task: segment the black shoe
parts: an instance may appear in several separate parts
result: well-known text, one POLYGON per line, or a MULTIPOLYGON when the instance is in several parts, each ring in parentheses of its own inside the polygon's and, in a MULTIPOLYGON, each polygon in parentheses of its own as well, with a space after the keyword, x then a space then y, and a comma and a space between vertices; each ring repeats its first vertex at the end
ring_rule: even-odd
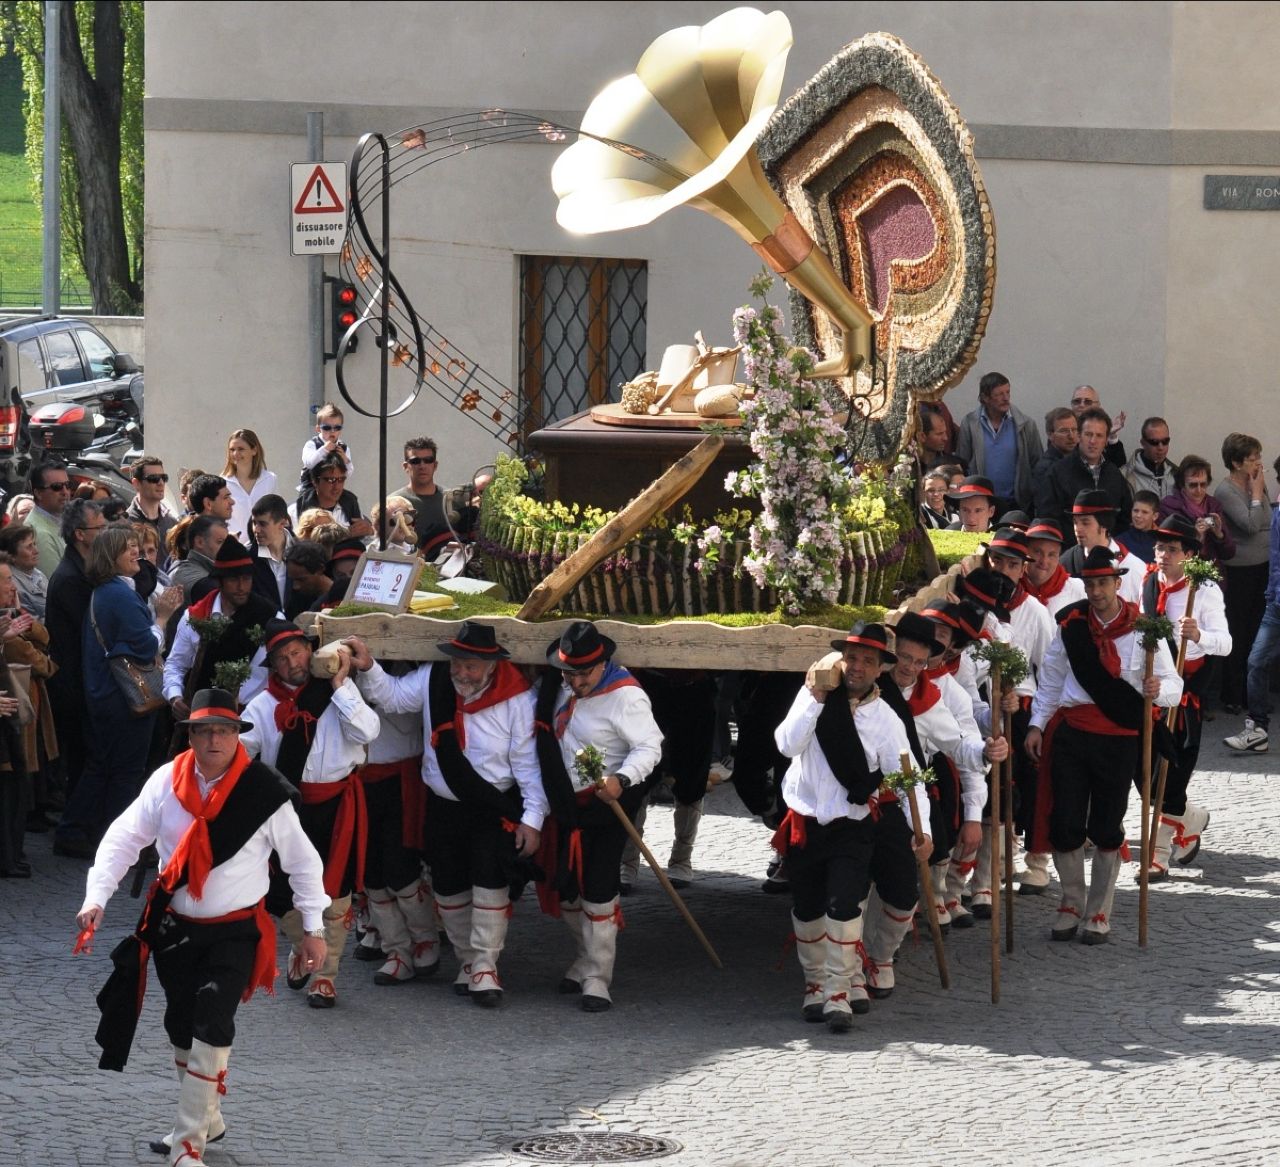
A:
POLYGON ((372 948, 362 945, 355 946, 354 958, 359 961, 384 963, 388 956, 379 948, 372 948))
POLYGON ((1050 940, 1056 942, 1067 942, 1072 940, 1076 936, 1079 926, 1074 924, 1066 928, 1056 929, 1051 931, 1050 940))
POLYGON ((864 1015, 869 1013, 871 1008, 869 999, 860 997, 852 997, 850 1000, 850 1006, 853 1014, 860 1015, 864 1015))
POLYGON ((564 977, 560 981, 557 988, 557 992, 561 995, 573 995, 581 993, 581 983, 568 977, 564 977))
POLYGON ((580 1007, 583 1011, 591 1013, 598 1013, 608 1011, 611 1007, 611 1001, 606 998, 584 994, 581 998, 580 1003, 580 1007))
POLYGON ((1019 896, 1038 896, 1044 894, 1048 887, 1044 885, 1036 885, 1024 883, 1020 883, 1018 889, 1019 896))
POLYGON ((789 880, 785 878, 779 878, 775 876, 769 876, 762 884, 761 889, 765 894, 776 895, 789 894, 790 890, 789 880))
POLYGON ((1090 946, 1096 946, 1106 944, 1109 938, 1109 933, 1086 930, 1081 936, 1081 943, 1090 946))
POLYGON ((802 1014, 805 1021, 811 1023, 821 1023, 825 1020, 824 1011, 824 1004, 816 1002, 802 1007, 802 1014))
POLYGON ((453 990, 456 995, 463 998, 470 996, 469 984, 465 982, 453 982, 453 990))
POLYGON ((966 930, 974 927, 976 923, 975 918, 972 913, 967 911, 957 915, 953 915, 950 922, 952 927, 958 930, 966 930))
MULTIPOLYGON (((149 1149, 154 1153, 167 1156, 172 1148, 161 1139, 155 1139, 148 1143, 149 1149)), ((226 1132, 225 1130, 217 1136, 206 1139, 206 1143, 210 1144, 222 1141, 225 1138, 226 1132)))
POLYGON ((483 1008, 496 1008, 502 1003, 503 991, 496 989, 486 989, 482 990, 468 991, 473 1004, 483 1008))
POLYGON ((93 860, 96 853, 96 847, 85 838, 67 837, 59 838, 55 836, 52 850, 55 855, 70 858, 93 860))
POLYGON ((888 998, 893 992, 893 988, 868 987, 868 993, 871 999, 880 1000, 888 998))
POLYGON ((990 904, 971 904, 970 909, 971 914, 975 919, 982 920, 990 920, 992 915, 992 908, 990 904))
POLYGON ((853 1027, 853 1019, 851 1014, 834 1010, 824 1014, 824 1019, 830 1032, 837 1033, 849 1032, 853 1027))

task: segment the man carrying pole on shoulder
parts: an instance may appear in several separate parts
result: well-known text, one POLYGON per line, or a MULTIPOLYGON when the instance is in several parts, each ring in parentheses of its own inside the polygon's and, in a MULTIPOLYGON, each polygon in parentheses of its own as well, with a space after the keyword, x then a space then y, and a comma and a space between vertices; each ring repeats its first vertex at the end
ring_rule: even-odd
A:
POLYGON ((1052 849, 1063 893, 1051 939, 1070 942, 1082 928, 1081 941, 1096 946, 1108 940, 1113 898, 1125 841, 1123 822, 1132 778, 1138 766, 1145 696, 1166 710, 1178 703, 1183 687, 1166 644, 1157 646, 1153 675, 1144 679, 1145 657, 1141 635, 1135 628, 1139 608, 1120 597, 1120 579, 1126 568, 1116 566, 1110 549, 1095 546, 1088 551, 1080 570, 1088 598, 1059 611, 1058 630, 1042 667, 1024 748, 1040 768, 1031 848, 1038 851, 1052 849), (1084 859, 1086 837, 1096 845, 1091 879, 1086 889, 1084 859))

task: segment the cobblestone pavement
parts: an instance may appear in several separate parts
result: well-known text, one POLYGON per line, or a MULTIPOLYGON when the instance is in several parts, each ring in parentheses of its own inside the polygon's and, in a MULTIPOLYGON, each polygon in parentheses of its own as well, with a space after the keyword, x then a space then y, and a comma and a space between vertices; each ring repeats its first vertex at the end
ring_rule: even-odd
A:
MULTIPOLYGON (((768 853, 767 832, 744 816, 730 785, 713 792, 697 853, 701 877, 687 899, 726 963, 714 971, 647 871, 628 902, 611 1013, 587 1016, 554 990, 570 950, 561 924, 540 918, 529 896, 516 913, 502 970, 508 998, 500 1012, 483 1011, 453 997, 447 978, 386 989, 371 985, 372 966, 344 960, 336 1010, 317 1014, 286 988, 244 1006, 224 1106, 230 1134, 207 1154, 210 1165, 508 1165, 516 1139, 545 1131, 628 1131, 675 1138, 685 1151, 665 1161, 686 1166, 1004 1163, 1265 1163, 1280 1160, 1279 1077, 1280 807, 1269 755, 1231 756, 1216 742, 1236 727, 1220 719, 1206 727, 1205 766, 1191 790, 1214 814, 1198 864, 1152 890, 1151 945, 1136 946, 1136 867, 1122 873, 1110 945, 1048 944, 1051 897, 1017 900, 1017 950, 1004 958, 1003 1002, 989 1004, 989 947, 985 927, 947 938, 954 988, 940 990, 926 933, 904 946, 897 991, 842 1037, 800 1020, 801 977, 793 955, 782 956, 789 904, 758 890, 768 853)), ((159 1164, 145 1140, 169 1129, 175 1093, 154 978, 130 1064, 122 1075, 96 1070, 94 994, 107 974, 107 954, 137 911, 122 890, 112 902, 93 957, 70 958, 74 916, 82 895, 84 864, 51 857, 46 836, 28 836, 37 879, 0 883, 5 949, 0 964, 4 1063, 0 1078, 0 1165, 159 1164)), ((670 844, 671 811, 655 808, 647 832, 660 857, 670 844)))

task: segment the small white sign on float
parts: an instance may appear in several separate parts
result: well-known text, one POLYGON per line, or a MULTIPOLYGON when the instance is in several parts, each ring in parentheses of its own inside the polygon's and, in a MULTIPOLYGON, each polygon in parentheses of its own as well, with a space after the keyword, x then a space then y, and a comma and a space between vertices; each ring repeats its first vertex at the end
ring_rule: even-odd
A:
POLYGON ((370 547, 357 564, 342 603, 356 603, 379 608, 396 613, 403 613, 408 609, 423 565, 418 557, 391 551, 379 551, 370 547))
POLYGON ((343 162, 292 163, 290 167, 291 183, 291 254, 296 255, 313 255, 340 252, 345 239, 346 217, 347 164, 343 162))

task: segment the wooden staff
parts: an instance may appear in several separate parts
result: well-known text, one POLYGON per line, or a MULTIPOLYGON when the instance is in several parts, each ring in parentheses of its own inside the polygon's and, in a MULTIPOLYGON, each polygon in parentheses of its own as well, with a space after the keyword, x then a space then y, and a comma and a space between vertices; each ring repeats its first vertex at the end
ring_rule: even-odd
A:
MULTIPOLYGON (((1153 698, 1145 697, 1144 702, 1142 742, 1142 779, 1141 790, 1142 804, 1141 867, 1139 878, 1139 917, 1138 940, 1140 947, 1145 947, 1147 942, 1149 882, 1149 870, 1152 858, 1153 829, 1150 815, 1151 801, 1151 778, 1153 726, 1152 717, 1153 698)), ((1153 677, 1156 645, 1145 649, 1144 681, 1153 677)))
MULTIPOLYGON (((1001 832, 1000 825, 1002 821, 1001 796, 1001 770, 999 764, 993 766, 990 786, 991 862, 991 874, 993 885, 1000 878, 1001 866, 1001 832)), ((1001 964, 1000 941, 1000 898, 998 886, 991 889, 990 947, 991 951, 991 1002, 998 1005, 1000 998, 1001 964)), ((993 736, 999 736, 1002 730, 999 705, 1001 689, 1001 670, 998 663, 993 665, 990 672, 991 698, 991 722, 993 736)))
POLYGON ((1013 815, 1013 778, 1014 770, 1012 713, 1004 712, 1004 736, 1010 747, 1010 752, 1002 767, 1004 776, 1003 797, 1003 822, 1005 921, 1005 951, 1011 954, 1014 950, 1014 898, 1013 875, 1014 832, 1013 815))
MULTIPOLYGON (((670 882, 666 874, 618 802, 613 799, 606 800, 631 840, 639 850, 674 904, 716 968, 723 968, 722 962, 679 894, 670 882)), ((604 786, 604 777, 595 780, 596 787, 601 790, 604 786)))
MULTIPOLYGON (((920 853, 916 851, 916 861, 924 899, 927 907, 927 914, 941 987, 950 990, 950 978, 928 862, 920 853)), ((924 836, 918 808, 916 804, 913 791, 908 790, 901 797, 908 805, 916 846, 921 845, 924 836)), ((905 777, 913 773, 910 752, 903 752, 900 756, 901 771, 905 777)))
MULTIPOLYGON (((1153 800, 1150 810, 1150 833, 1153 840, 1157 832, 1165 794, 1169 761, 1168 757, 1162 757, 1157 775, 1153 800)), ((1179 644, 1176 662, 1176 672, 1182 679, 1187 653, 1187 642, 1183 638, 1179 644)), ((1184 615, 1190 618, 1193 614, 1197 586, 1196 581, 1189 581, 1186 609, 1184 615)), ((1175 704, 1168 711, 1166 718, 1166 725, 1170 732, 1174 731, 1179 705, 1175 704)))

